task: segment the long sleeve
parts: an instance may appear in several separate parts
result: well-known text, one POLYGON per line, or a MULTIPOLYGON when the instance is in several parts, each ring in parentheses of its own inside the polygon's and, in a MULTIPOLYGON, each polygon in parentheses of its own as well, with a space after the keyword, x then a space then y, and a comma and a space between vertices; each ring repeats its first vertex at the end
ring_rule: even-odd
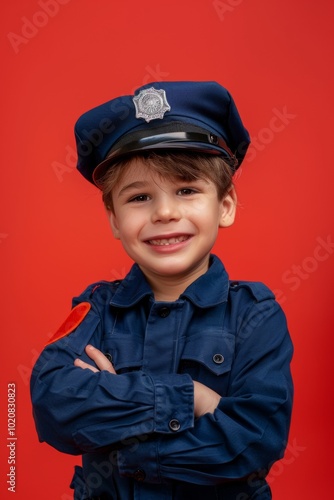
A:
POLYGON ((120 473, 131 476, 142 464, 147 482, 161 482, 175 480, 209 485, 232 479, 245 477, 254 471, 265 476, 271 465, 282 456, 287 443, 292 401, 292 384, 290 372, 290 362, 292 354, 292 344, 287 330, 285 318, 278 304, 271 299, 254 305, 242 325, 238 333, 233 365, 229 377, 229 386, 226 396, 223 396, 214 414, 207 414, 195 421, 194 427, 173 436, 156 436, 155 441, 140 442, 133 446, 124 447, 119 453, 120 473))
MULTIPOLYGON (((193 411, 193 382, 188 374, 171 374, 152 377, 140 371, 116 375, 103 371, 97 373, 74 366, 74 360, 78 357, 92 364, 83 349, 89 343, 101 350, 102 324, 98 306, 92 302, 92 308, 79 326, 69 335, 46 347, 34 367, 31 380, 31 392, 35 422, 40 440, 45 441, 63 453, 78 454, 91 451, 123 441, 132 436, 155 432, 162 433, 172 433, 169 422, 178 419, 184 429, 192 427, 194 422, 193 411)), ((87 300, 87 293, 80 298, 87 300)))

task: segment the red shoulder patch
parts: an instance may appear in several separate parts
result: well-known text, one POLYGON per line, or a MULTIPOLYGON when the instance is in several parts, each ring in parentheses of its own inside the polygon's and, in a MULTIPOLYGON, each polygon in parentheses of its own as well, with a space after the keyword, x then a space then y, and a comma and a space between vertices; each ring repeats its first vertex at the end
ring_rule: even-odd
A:
POLYGON ((53 336, 49 340, 46 345, 48 345, 66 336, 72 332, 76 328, 77 328, 84 319, 88 313, 91 308, 91 304, 88 302, 82 302, 73 308, 67 318, 53 336))

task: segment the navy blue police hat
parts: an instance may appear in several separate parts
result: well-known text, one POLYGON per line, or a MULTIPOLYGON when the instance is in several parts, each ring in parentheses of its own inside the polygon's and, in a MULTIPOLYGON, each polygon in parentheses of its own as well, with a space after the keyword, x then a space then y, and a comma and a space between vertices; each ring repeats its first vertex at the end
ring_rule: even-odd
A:
POLYGON ((86 179, 99 186, 99 180, 116 161, 128 155, 144 151, 158 151, 180 150, 219 155, 223 156, 234 171, 239 167, 243 160, 250 142, 249 134, 244 127, 232 97, 226 89, 216 82, 178 81, 180 82, 156 82, 145 85, 137 89, 134 96, 130 95, 118 97, 83 114, 78 120, 75 126, 75 133, 78 156, 77 168, 86 179))

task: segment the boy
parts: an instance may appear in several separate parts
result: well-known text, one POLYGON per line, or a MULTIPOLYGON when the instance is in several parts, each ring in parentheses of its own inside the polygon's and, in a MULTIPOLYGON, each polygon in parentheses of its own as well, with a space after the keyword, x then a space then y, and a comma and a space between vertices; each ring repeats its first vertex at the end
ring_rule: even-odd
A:
POLYGON ((292 384, 290 370, 292 347, 284 316, 272 293, 261 283, 230 282, 221 261, 210 253, 219 229, 233 225, 237 200, 231 177, 244 158, 250 140, 230 94, 216 82, 166 82, 145 85, 133 96, 119 97, 84 114, 76 124, 79 172, 101 189, 113 233, 135 263, 123 281, 94 283, 74 301, 72 312, 44 350, 33 371, 31 385, 34 414, 39 438, 65 453, 82 454, 82 467, 77 467, 72 483, 75 500, 100 499, 140 500, 163 499, 222 499, 226 500, 271 499, 271 493, 265 477, 274 461, 282 457, 287 440, 292 404, 292 384))

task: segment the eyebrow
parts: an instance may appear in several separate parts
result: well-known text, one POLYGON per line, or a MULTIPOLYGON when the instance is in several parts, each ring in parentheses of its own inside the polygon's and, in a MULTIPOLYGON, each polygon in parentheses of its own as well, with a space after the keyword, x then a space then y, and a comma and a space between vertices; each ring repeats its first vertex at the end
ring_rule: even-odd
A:
POLYGON ((119 197, 127 191, 133 189, 140 189, 146 187, 147 187, 148 183, 145 181, 136 181, 134 182, 124 186, 120 191, 118 194, 118 198, 119 197))

